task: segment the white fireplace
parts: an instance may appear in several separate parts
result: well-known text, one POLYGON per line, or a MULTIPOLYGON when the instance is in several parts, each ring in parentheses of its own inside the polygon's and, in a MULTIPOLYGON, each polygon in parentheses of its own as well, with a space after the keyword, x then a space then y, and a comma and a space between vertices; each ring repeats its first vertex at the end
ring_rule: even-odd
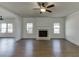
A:
POLYGON ((37 40, 50 40, 50 39, 49 36, 50 38, 49 33, 49 27, 47 26, 38 26, 37 29, 37 40))

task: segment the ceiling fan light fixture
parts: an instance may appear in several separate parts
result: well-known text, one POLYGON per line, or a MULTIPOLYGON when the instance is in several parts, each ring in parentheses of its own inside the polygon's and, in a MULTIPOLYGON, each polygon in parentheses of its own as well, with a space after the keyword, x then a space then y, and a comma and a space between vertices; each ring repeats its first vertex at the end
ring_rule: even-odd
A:
POLYGON ((46 12, 46 9, 45 8, 41 8, 40 11, 42 12, 46 12))

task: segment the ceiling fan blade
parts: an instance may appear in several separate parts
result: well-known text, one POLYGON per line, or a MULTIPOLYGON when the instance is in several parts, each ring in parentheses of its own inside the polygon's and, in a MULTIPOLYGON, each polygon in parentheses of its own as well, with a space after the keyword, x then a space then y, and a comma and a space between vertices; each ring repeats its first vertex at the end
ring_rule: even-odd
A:
POLYGON ((53 4, 48 6, 46 7, 49 8, 56 6, 53 4))
POLYGON ((47 10, 46 11, 51 13, 53 11, 47 10))
POLYGON ((45 7, 45 3, 43 1, 42 6, 45 7))
POLYGON ((33 10, 40 10, 40 8, 33 8, 33 10))
POLYGON ((37 2, 40 7, 41 7, 42 3, 41 5, 41 2, 37 2))

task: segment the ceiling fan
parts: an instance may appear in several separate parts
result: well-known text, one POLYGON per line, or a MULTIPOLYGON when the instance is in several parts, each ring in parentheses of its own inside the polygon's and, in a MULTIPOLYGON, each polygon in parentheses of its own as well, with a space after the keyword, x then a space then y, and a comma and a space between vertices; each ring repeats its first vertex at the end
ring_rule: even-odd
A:
POLYGON ((3 20, 3 18, 4 17, 0 16, 0 20, 3 20))
POLYGON ((55 6, 54 4, 48 5, 48 3, 46 2, 37 2, 37 3, 39 7, 40 8, 34 8, 34 10, 40 10, 40 14, 44 12, 48 12, 51 13, 53 12, 49 9, 52 7, 56 7, 55 6))

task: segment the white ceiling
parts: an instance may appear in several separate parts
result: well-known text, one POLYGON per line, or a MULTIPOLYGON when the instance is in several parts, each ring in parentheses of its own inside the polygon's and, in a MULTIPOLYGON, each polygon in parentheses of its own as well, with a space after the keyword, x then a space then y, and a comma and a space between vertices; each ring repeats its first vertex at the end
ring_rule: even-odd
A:
POLYGON ((0 2, 0 5, 5 8, 8 9, 8 10, 13 12, 21 16, 26 17, 41 17, 41 16, 45 17, 49 16, 47 17, 63 17, 68 15, 74 12, 79 10, 79 2, 52 2, 48 4, 50 4, 54 3, 55 5, 56 6, 50 9, 54 12, 50 13, 47 12, 42 14, 38 13, 41 11, 39 10, 33 10, 33 8, 40 7, 36 4, 38 3, 32 2, 0 2))

